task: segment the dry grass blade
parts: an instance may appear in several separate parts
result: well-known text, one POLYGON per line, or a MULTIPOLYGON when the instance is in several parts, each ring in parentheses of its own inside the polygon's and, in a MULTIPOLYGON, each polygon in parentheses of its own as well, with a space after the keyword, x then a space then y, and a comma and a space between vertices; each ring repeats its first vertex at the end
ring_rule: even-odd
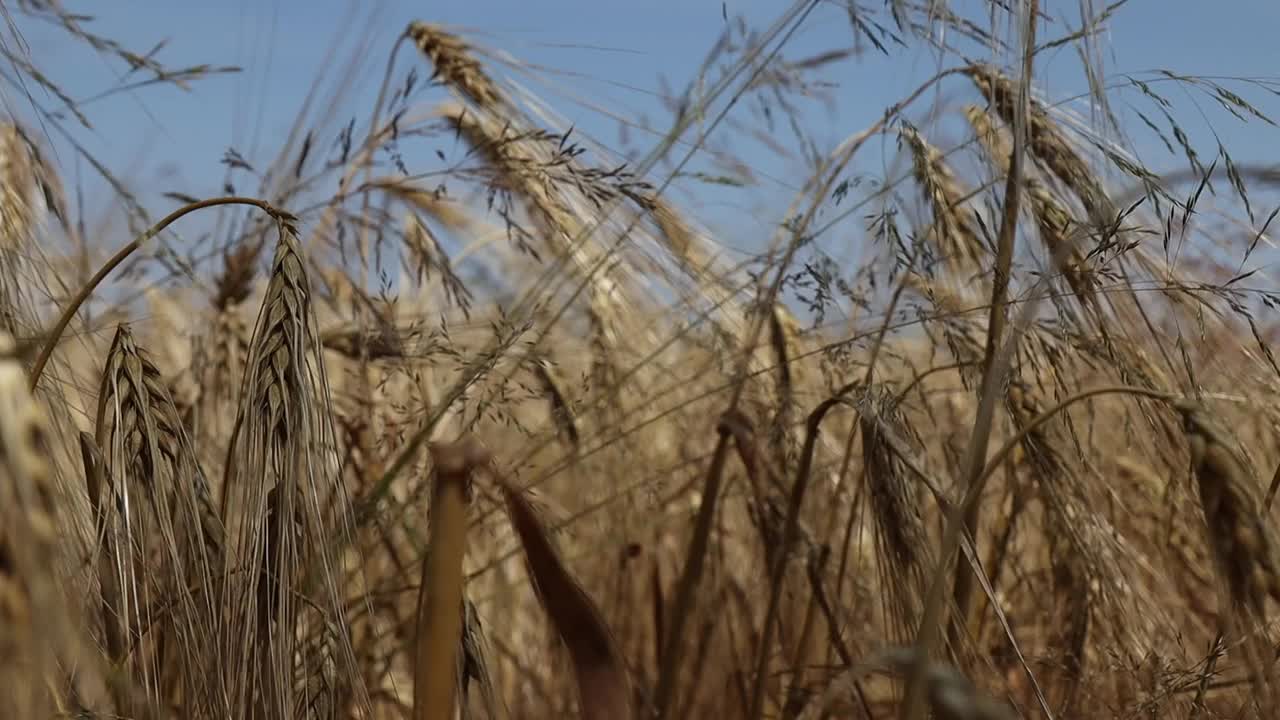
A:
POLYGON ((634 717, 628 673, 611 634, 596 604, 563 564, 550 540, 547 530, 533 506, 518 489, 502 480, 501 489, 510 519, 520 539, 533 583, 543 607, 572 658, 580 700, 579 713, 583 720, 628 720, 634 717))
MULTIPOLYGON (((821 424, 827 413, 837 404, 844 401, 844 396, 851 388, 847 386, 822 403, 810 413, 806 421, 806 436, 795 478, 792 486, 778 548, 774 551, 769 572, 769 600, 766 607, 760 644, 754 670, 754 681, 748 714, 751 720, 762 717, 764 710, 764 691, 769 657, 772 652, 772 638, 777 620, 779 604, 783 586, 783 578, 791 546, 799 534, 799 519, 804 499, 811 481, 811 473, 821 424)), ((732 425, 732 413, 726 413, 721 422, 722 426, 732 425)))
POLYGON ((672 605, 671 620, 662 641, 663 655, 659 663, 659 674, 654 697, 657 719, 664 720, 676 691, 685 625, 695 608, 698 588, 701 582, 723 482, 723 476, 728 457, 731 423, 723 417, 717 425, 718 440, 708 468, 694 527, 672 605))

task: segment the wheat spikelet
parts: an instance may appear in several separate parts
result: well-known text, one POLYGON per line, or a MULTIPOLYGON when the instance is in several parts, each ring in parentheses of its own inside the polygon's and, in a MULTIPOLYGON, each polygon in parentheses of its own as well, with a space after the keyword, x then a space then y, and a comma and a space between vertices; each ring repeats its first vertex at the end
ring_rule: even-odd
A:
POLYGON ((190 556, 182 564, 195 567, 200 576, 221 573, 225 539, 222 523, 213 505, 207 480, 200 471, 176 408, 160 371, 137 344, 127 326, 119 325, 108 354, 99 395, 98 427, 100 447, 109 448, 108 462, 125 483, 136 481, 147 489, 146 499, 155 506, 157 514, 173 513, 172 522, 181 523, 191 530, 191 537, 181 538, 180 544, 190 556))
POLYGON ((797 446, 792 420, 797 403, 795 394, 797 385, 795 364, 798 353, 797 342, 798 323, 791 314, 779 305, 775 305, 768 318, 769 345, 772 351, 776 372, 774 413, 769 430, 769 439, 776 457, 781 463, 797 446))
POLYGON ((220 311, 215 310, 194 339, 189 373, 194 391, 189 412, 193 447, 201 449, 200 461, 211 477, 215 479, 213 490, 216 495, 215 505, 221 514, 225 514, 226 483, 221 481, 226 473, 225 454, 208 450, 225 448, 228 440, 233 434, 239 384, 244 372, 251 330, 244 316, 241 305, 233 304, 220 311))
POLYGON ((618 192, 597 181, 571 158, 559 155, 561 147, 547 141, 549 136, 506 99, 482 69, 465 42, 433 25, 414 21, 407 32, 434 67, 437 76, 476 105, 473 110, 447 104, 439 112, 492 169, 497 185, 519 196, 531 212, 557 256, 566 258, 587 284, 588 316, 596 336, 598 376, 605 380, 613 376, 620 331, 620 318, 627 303, 611 269, 597 266, 603 256, 582 238, 587 225, 578 220, 599 204, 599 199, 616 196, 618 192), (564 176, 552 177, 551 167, 564 172, 564 176))
POLYGON ((966 217, 961 214, 960 200, 969 194, 961 187, 957 178, 943 160, 940 152, 926 141, 916 129, 909 127, 902 132, 912 153, 915 178, 931 209, 933 220, 931 234, 960 283, 973 276, 979 270, 988 251, 966 217))
MULTIPOLYGON (((462 43, 439 34, 426 25, 416 24, 411 32, 446 82, 472 101, 476 107, 447 105, 438 111, 492 171, 491 189, 513 194, 527 211, 557 258, 557 264, 536 282, 541 303, 556 292, 552 283, 563 282, 562 273, 581 283, 586 319, 592 328, 592 382, 604 392, 603 412, 625 413, 624 395, 618 385, 623 354, 636 346, 641 338, 625 321, 634 305, 630 290, 644 281, 626 261, 588 235, 603 201, 627 199, 648 211, 657 210, 641 183, 611 182, 618 169, 592 167, 578 159, 578 149, 565 147, 568 135, 559 138, 542 130, 530 117, 501 96, 462 43)), ((710 286, 713 282, 694 256, 687 233, 683 233, 671 214, 658 211, 657 221, 664 222, 678 259, 694 278, 710 286)))
POLYGON ((32 300, 20 284, 23 277, 32 282, 36 269, 29 256, 41 251, 32 245, 36 231, 46 211, 65 222, 61 183, 52 166, 48 164, 23 127, 13 122, 2 122, 0 126, 0 330, 15 333, 35 326, 32 300))
MULTIPOLYGON (((1029 152, 1079 198, 1089 216, 1091 224, 1098 228, 1106 227, 1115 221, 1117 213, 1115 206, 1089 166, 1056 127, 1041 103, 1033 99, 1030 102, 1029 152)), ((969 76, 1006 125, 1013 127, 1018 94, 1014 82, 992 66, 976 65, 969 69, 969 76)))
POLYGON ((462 233, 475 233, 476 224, 467 207, 457 201, 396 178, 376 178, 367 183, 367 187, 379 189, 396 198, 415 210, 424 214, 452 231, 462 233))
POLYGON ((461 710, 462 720, 469 720, 471 708, 467 701, 471 697, 473 684, 476 688, 480 703, 488 720, 498 720, 504 711, 501 701, 497 695, 492 675, 489 644, 478 610, 473 602, 464 594, 463 625, 462 645, 457 672, 460 683, 461 710))
MULTIPOLYGON (((729 277, 716 271, 711 255, 705 247, 708 243, 672 205, 661 196, 651 195, 644 198, 643 203, 658 230, 658 237, 669 253, 677 259, 686 274, 698 281, 694 291, 705 297, 719 309, 712 321, 723 330, 746 327, 746 308, 739 298, 729 277)), ((779 307, 777 311, 787 315, 787 309, 779 307)))
MULTIPOLYGON (((419 282, 426 282, 434 273, 439 275, 446 303, 460 308, 465 317, 469 318, 472 299, 471 291, 457 274, 437 236, 417 214, 411 212, 405 214, 403 235, 405 248, 413 264, 413 270, 419 282)), ((383 325, 391 325, 384 321, 383 325)))
POLYGON ((505 103, 504 96, 471 53, 471 48, 465 41, 433 24, 414 20, 408 27, 407 34, 433 65, 435 69, 435 75, 448 85, 457 89, 471 101, 482 108, 496 109, 505 103))
POLYGON ((1266 600, 1280 601, 1280 567, 1277 563, 1276 547, 1269 528, 1260 513, 1255 476, 1228 434, 1203 406, 1192 400, 1183 400, 1174 405, 1182 416, 1190 449, 1210 547, 1226 592, 1224 607, 1220 610, 1223 627, 1231 627, 1244 637, 1243 652, 1261 707, 1275 707, 1278 698, 1272 670, 1275 652, 1264 635, 1260 635, 1254 623, 1266 623, 1266 600))
POLYGON ((242 377, 249 349, 250 329, 236 307, 232 306, 215 315, 210 338, 209 368, 211 373, 205 386, 210 389, 223 388, 227 395, 224 400, 234 400, 235 384, 234 379, 242 377))
POLYGON ((865 481, 876 527, 875 544, 879 577, 886 590, 884 596, 885 614, 890 624, 889 641, 895 643, 909 642, 915 637, 933 563, 928 534, 920 510, 920 499, 916 490, 918 484, 907 482, 901 460, 886 440, 883 427, 887 427, 900 437, 915 438, 900 409, 896 406, 887 388, 875 386, 864 391, 858 401, 864 406, 859 418, 865 481))
POLYGON ((76 624, 63 600, 55 573, 59 530, 52 468, 49 462, 48 431, 45 416, 28 391, 26 375, 14 356, 15 346, 10 336, 0 330, 0 715, 15 718, 49 717, 54 711, 46 691, 46 682, 54 679, 59 661, 67 659, 65 654, 71 647, 70 631, 76 624))
POLYGON ((943 341, 956 360, 967 364, 960 369, 960 378, 967 388, 975 387, 981 377, 981 371, 976 362, 982 357, 986 330, 986 318, 974 312, 976 306, 960 291, 943 286, 913 271, 904 277, 906 285, 937 308, 936 318, 930 324, 940 326, 943 341))
POLYGON ((128 645, 137 647, 127 658, 150 705, 163 706, 167 686, 182 685, 184 697, 198 705, 215 694, 203 665, 216 656, 216 584, 222 570, 224 531, 173 402, 158 369, 139 348, 127 326, 120 325, 115 334, 102 375, 94 446, 103 450, 102 466, 96 470, 110 500, 91 498, 101 530, 110 582, 104 577, 105 622, 128 637, 128 645))
MULTIPOLYGON (((1042 104, 1032 98, 1030 102, 1028 149, 1035 160, 1061 181, 1080 201, 1089 219, 1088 227, 1102 244, 1112 244, 1121 230, 1117 227, 1121 214, 1098 176, 1052 120, 1042 104)), ((1017 96, 1016 85, 998 70, 988 65, 973 65, 968 70, 969 76, 1007 126, 1013 126, 1017 96)), ((1186 287, 1189 283, 1181 277, 1159 256, 1144 248, 1138 247, 1132 250, 1138 266, 1154 277, 1175 287, 1186 287)), ((1176 303, 1186 306, 1205 302, 1197 296, 1170 291, 1164 294, 1176 303)), ((1136 306, 1140 305, 1138 298, 1130 290, 1126 296, 1136 306)))
POLYGON ((586 226, 579 221, 555 183, 542 168, 551 161, 546 149, 540 147, 535 136, 525 133, 517 119, 508 118, 501 126, 493 118, 454 108, 445 108, 442 112, 464 139, 485 159, 502 184, 522 198, 544 230, 544 235, 557 255, 568 258, 573 269, 587 281, 587 316, 591 326, 593 353, 593 378, 599 387, 609 388, 612 408, 619 411, 621 399, 613 380, 618 374, 616 354, 621 343, 620 332, 622 311, 626 303, 621 287, 607 268, 596 268, 601 253, 591 245, 579 241, 586 226))
MULTIPOLYGON (((299 680, 323 673, 323 660, 300 651, 313 634, 334 632, 338 672, 352 681, 357 708, 368 708, 368 698, 355 662, 333 548, 353 532, 350 503, 340 483, 330 400, 312 307, 310 286, 291 217, 277 218, 279 237, 267 290, 250 345, 227 472, 226 505, 237 512, 225 520, 231 529, 230 574, 224 593, 226 677, 221 678, 231 717, 293 717, 304 701, 299 680)), ((339 714, 346 712, 335 697, 321 703, 339 714)))
POLYGON ((308 664, 307 672, 299 678, 296 690, 301 706, 306 708, 305 716, 309 718, 341 718, 337 700, 346 693, 345 680, 338 672, 337 666, 339 650, 336 646, 336 635, 330 627, 312 633, 301 653, 312 659, 308 664))
MULTIPOLYGON (((1070 239, 1074 224, 1068 212, 1036 177, 1026 174, 1024 181, 1024 189, 1031 201, 1032 214, 1036 221, 1040 237, 1051 257, 1058 259, 1058 268, 1080 303, 1097 311, 1096 282, 1088 268, 1083 254, 1070 239), (1072 246, 1064 253, 1060 249, 1067 242, 1072 246)), ((988 115, 979 107, 971 105, 965 107, 965 115, 976 135, 985 147, 988 157, 1002 174, 1007 173, 1012 144, 1006 134, 992 124, 988 115)))
POLYGON ((1183 403, 1178 408, 1183 416, 1211 547, 1219 564, 1234 602, 1262 616, 1267 596, 1280 602, 1280 568, 1277 564, 1276 549, 1270 530, 1261 517, 1254 476, 1220 424, 1203 408, 1193 403, 1183 403))
POLYGON ((16 123, 6 122, 0 125, 0 183, 4 184, 0 192, 0 242, 7 248, 18 247, 29 239, 41 210, 45 210, 60 218, 65 217, 61 184, 53 168, 45 162, 39 150, 22 127, 16 123))
MULTIPOLYGON (((1172 620, 1167 611, 1143 585, 1154 582, 1154 570, 1146 564, 1144 556, 1098 505, 1096 492, 1107 493, 1111 483, 1097 489, 1087 486, 1089 476, 1068 464, 1065 423, 1056 420, 1027 431, 1023 445, 1043 503, 1051 549, 1051 567, 1061 573, 1060 580, 1075 589, 1062 613, 1065 623, 1055 650, 1066 646, 1071 663, 1080 663, 1079 672, 1087 670, 1094 647, 1129 658, 1140 658, 1149 654, 1161 639, 1161 623, 1172 620)), ((1011 384, 1006 405, 1015 429, 1024 429, 1051 404, 1032 380, 1022 379, 1011 384)), ((1076 670, 1069 664, 1064 668, 1068 694, 1081 689, 1072 677, 1076 670)))
POLYGON ((217 279, 213 303, 214 308, 220 313, 224 312, 245 301, 250 294, 252 285, 257 273, 255 266, 265 245, 265 237, 255 242, 245 238, 233 248, 223 252, 223 270, 217 279))
MULTIPOLYGON (((554 160, 539 133, 526 127, 519 117, 504 117, 500 123, 496 117, 447 105, 439 111, 460 135, 489 165, 501 186, 515 193, 524 201, 544 230, 544 234, 557 254, 568 257, 579 272, 590 272, 598 260, 597 255, 590 246, 579 241, 585 227, 569 204, 570 199, 561 191, 556 180, 545 170, 554 160)), ((603 317, 616 314, 617 304, 621 302, 620 291, 608 273, 598 271, 590 278, 593 310, 603 317)))
POLYGON ((1084 516, 1077 481, 1043 428, 1029 429, 1029 424, 1044 410, 1027 382, 1012 382, 1006 397, 1006 407, 1013 421, 1014 430, 1022 434, 1021 446, 1044 502, 1050 565, 1053 580, 1054 616, 1048 648, 1061 649, 1060 669, 1062 688, 1060 712, 1069 715, 1075 712, 1076 695, 1085 670, 1086 646, 1095 602, 1095 585, 1100 588, 1105 579, 1098 580, 1099 564, 1076 519, 1084 516))
POLYGON ((692 230, 677 211, 665 200, 660 197, 653 197, 648 200, 651 207, 650 214, 658 228, 668 250, 685 265, 687 271, 696 272, 701 270, 701 265, 694 256, 696 248, 696 238, 692 230))

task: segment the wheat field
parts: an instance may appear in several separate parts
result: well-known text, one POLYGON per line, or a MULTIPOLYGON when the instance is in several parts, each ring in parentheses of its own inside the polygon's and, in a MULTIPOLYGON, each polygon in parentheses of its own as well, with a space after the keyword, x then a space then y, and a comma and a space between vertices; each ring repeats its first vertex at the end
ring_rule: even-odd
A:
MULTIPOLYGON (((30 97, 8 93, 0 150, 0 718, 774 719, 1271 718, 1280 714, 1280 553, 1275 496, 1280 483, 1280 288, 1269 275, 1280 175, 1261 148, 1248 162, 1191 142, 1167 96, 1189 93, 1242 121, 1266 124, 1280 80, 1107 76, 1093 45, 1120 7, 1068 2, 1073 27, 1051 3, 838 3, 798 0, 760 29, 732 22, 644 157, 626 159, 577 132, 523 80, 540 69, 429 17, 407 25, 386 56, 374 105, 307 113, 262 158, 225 157, 239 191, 150 206, 110 167, 76 155, 104 180, 125 223, 99 231, 86 225, 66 158, 50 152, 50 138, 91 117, 18 42, 4 42, 7 87, 38 87, 30 97), (758 229, 752 253, 731 253, 672 184, 687 153, 712 153, 727 167, 751 168, 709 137, 768 136, 750 105, 805 139, 805 165, 785 214, 758 229), (931 52, 938 72, 834 144, 807 137, 797 106, 822 88, 805 78, 855 51, 798 61, 785 48, 813 11, 846 22, 858 53, 931 52), (1073 46, 1090 81, 1089 119, 1041 90, 1042 55, 1073 46), (1120 104, 1185 162, 1185 171, 1155 172, 1121 143, 1120 104), (198 220, 213 232, 179 235, 198 220)), ((169 67, 106 36, 58 1, 0 1, 12 28, 45 22, 159 85, 193 87, 234 67, 169 67)))

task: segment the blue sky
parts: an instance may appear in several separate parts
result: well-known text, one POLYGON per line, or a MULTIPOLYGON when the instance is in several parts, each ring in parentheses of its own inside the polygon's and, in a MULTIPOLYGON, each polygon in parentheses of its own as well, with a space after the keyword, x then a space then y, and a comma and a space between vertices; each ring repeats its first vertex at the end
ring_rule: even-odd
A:
MULTIPOLYGON (((360 90, 340 115, 366 117, 392 43, 411 19, 450 24, 482 45, 503 50, 526 62, 574 74, 548 74, 565 94, 533 86, 580 130, 611 148, 619 144, 618 123, 569 98, 572 94, 611 108, 636 124, 664 131, 672 121, 655 97, 662 77, 674 91, 683 89, 724 27, 725 17, 744 16, 750 26, 763 30, 790 3, 734 0, 619 2, 476 0, 469 2, 298 0, 231 0, 223 2, 115 0, 106 11, 101 4, 65 0, 67 9, 97 15, 90 27, 137 50, 168 42, 159 57, 172 68, 198 63, 243 66, 243 73, 200 80, 189 94, 164 86, 117 94, 86 106, 94 128, 76 130, 77 138, 129 181, 156 215, 173 207, 158 194, 170 189, 197 196, 219 195, 225 170, 219 161, 227 147, 234 146, 252 161, 263 162, 286 132, 335 39, 346 37, 339 59, 365 44, 360 90)), ((1233 0, 1216 3, 1173 0, 1131 0, 1117 12, 1103 43, 1106 71, 1111 77, 1158 68, 1210 76, 1277 76, 1280 57, 1274 34, 1280 23, 1280 3, 1270 0, 1233 0)), ((833 107, 808 103, 804 122, 824 150, 877 119, 886 107, 942 66, 930 52, 911 50, 886 61, 870 55, 828 66, 815 75, 832 85, 833 107)), ((700 204, 699 216, 726 236, 755 235, 762 241, 805 176, 803 167, 748 144, 740 152, 767 178, 745 191, 725 192, 686 183, 678 200, 700 204)), ((1280 163, 1280 132, 1260 122, 1241 123, 1200 97, 1167 87, 1188 133, 1210 157, 1214 152, 1210 123, 1238 162, 1280 163)), ((36 61, 75 98, 89 97, 115 84, 122 69, 48 27, 29 23, 20 27, 36 61)), ((794 60, 849 46, 852 36, 845 12, 837 3, 823 3, 783 52, 794 60)), ((1074 49, 1066 47, 1045 55, 1036 67, 1042 89, 1053 99, 1071 97, 1087 90, 1074 49)), ((83 182, 90 225, 112 202, 86 165, 55 140, 56 160, 67 185, 83 182)), ((1170 155, 1152 135, 1138 129, 1133 138, 1142 156, 1158 171, 1185 167, 1181 155, 1170 155)), ((1041 3, 1059 23, 1041 27, 1042 40, 1064 34, 1063 20, 1079 24, 1078 0, 1041 3)), ((859 155, 858 168, 871 173, 883 172, 894 143, 887 140, 859 155)), ((1276 96, 1232 85, 1232 89, 1280 117, 1276 96)), ((973 93, 961 80, 944 87, 942 98, 972 99, 973 93)), ((987 3, 953 0, 952 7, 970 14, 987 3)), ((632 132, 634 147, 645 151, 657 138, 632 132)), ((1116 98, 1150 109, 1132 89, 1116 98)), ((25 99, 8 92, 4 102, 21 113, 25 99)), ((420 60, 407 49, 398 58, 400 70, 420 60)), ((775 139, 795 145, 781 128, 775 139)), ((878 7, 882 0, 863 0, 863 6, 878 7)), ((37 90, 42 103, 57 104, 37 90)))

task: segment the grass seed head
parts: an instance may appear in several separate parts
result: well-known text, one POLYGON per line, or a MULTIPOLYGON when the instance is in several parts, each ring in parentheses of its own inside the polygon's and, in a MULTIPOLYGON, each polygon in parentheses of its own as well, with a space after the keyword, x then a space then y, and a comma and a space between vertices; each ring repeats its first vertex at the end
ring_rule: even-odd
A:
POLYGON ((488 110, 498 110, 504 103, 504 96, 476 59, 472 56, 470 46, 465 41, 436 25, 420 21, 414 21, 408 27, 407 34, 435 68, 435 76, 456 89, 479 107, 488 110))

